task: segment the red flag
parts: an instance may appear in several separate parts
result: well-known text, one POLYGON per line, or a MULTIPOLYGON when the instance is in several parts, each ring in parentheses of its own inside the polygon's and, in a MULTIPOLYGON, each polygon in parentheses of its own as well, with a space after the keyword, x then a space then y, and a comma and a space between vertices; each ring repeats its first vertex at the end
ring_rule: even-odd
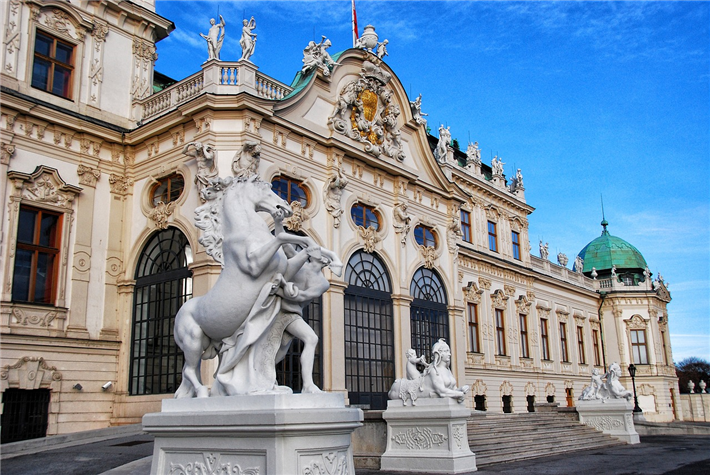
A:
POLYGON ((357 23, 357 19, 355 5, 355 0, 351 0, 352 6, 352 23, 353 43, 353 47, 356 47, 359 36, 358 31, 357 23))

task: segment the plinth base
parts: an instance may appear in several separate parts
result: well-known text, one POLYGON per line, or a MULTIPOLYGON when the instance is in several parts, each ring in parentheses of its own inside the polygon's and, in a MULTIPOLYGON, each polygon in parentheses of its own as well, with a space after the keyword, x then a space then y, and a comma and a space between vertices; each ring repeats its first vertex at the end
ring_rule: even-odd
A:
POLYGON ((404 406, 401 400, 388 400, 388 409, 382 414, 387 423, 387 448, 381 459, 381 469, 395 471, 458 474, 476 471, 475 456, 469 448, 467 432, 467 419, 471 414, 471 410, 449 398, 437 398, 427 399, 421 398, 416 400, 416 406, 404 406))
POLYGON ((173 399, 162 400, 162 412, 147 414, 143 417, 143 429, 156 437, 155 441, 151 475, 172 475, 194 473, 225 473, 242 475, 304 473, 340 473, 354 475, 351 432, 362 424, 363 416, 362 410, 346 408, 342 394, 295 394, 173 399))
POLYGON ((629 444, 637 444, 640 442, 639 435, 635 430, 632 414, 633 404, 623 399, 609 399, 603 400, 577 401, 576 408, 579 415, 580 423, 590 426, 629 444))

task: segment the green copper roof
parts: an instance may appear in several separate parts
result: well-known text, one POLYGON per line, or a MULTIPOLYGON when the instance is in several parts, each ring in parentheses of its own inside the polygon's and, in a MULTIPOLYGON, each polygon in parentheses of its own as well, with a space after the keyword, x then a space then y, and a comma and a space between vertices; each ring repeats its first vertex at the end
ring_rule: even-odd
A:
POLYGON ((606 228, 608 224, 605 219, 602 223, 603 229, 601 236, 595 239, 585 246, 578 254, 584 261, 583 273, 590 273, 594 267, 598 271, 610 270, 616 264, 617 271, 637 269, 645 269, 647 265, 645 260, 641 253, 632 245, 620 238, 610 235, 606 228))

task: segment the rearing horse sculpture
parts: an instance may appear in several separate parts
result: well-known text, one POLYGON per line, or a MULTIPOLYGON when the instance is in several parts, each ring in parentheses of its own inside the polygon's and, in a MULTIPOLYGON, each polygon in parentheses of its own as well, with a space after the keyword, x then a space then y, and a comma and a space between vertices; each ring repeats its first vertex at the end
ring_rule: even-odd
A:
MULTIPOLYGON (((212 390, 213 395, 230 395, 272 390, 276 386, 272 371, 260 371, 260 367, 273 367, 275 362, 262 347, 275 338, 267 333, 280 314, 280 299, 287 297, 296 291, 291 282, 306 259, 293 259, 294 265, 281 248, 285 244, 296 244, 304 248, 303 252, 312 252, 316 245, 311 238, 284 233, 273 235, 258 212, 265 212, 280 218, 292 215, 291 207, 273 192, 269 183, 262 182, 257 175, 232 179, 217 179, 207 192, 213 202, 202 206, 211 206, 212 220, 221 226, 221 247, 223 269, 215 285, 203 296, 190 299, 180 308, 175 321, 175 340, 184 353, 183 380, 174 397, 208 397, 208 388, 202 384, 199 373, 200 359, 211 359, 219 354, 220 364, 212 390)), ((336 267, 341 264, 331 252, 329 261, 336 267)))

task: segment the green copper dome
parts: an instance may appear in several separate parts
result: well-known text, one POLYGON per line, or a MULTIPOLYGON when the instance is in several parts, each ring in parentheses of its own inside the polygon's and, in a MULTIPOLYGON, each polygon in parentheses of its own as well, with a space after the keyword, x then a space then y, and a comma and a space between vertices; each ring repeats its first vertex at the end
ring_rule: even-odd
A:
POLYGON ((614 264, 618 273, 625 271, 642 271, 647 268, 647 263, 641 253, 632 245, 620 238, 610 235, 607 230, 608 222, 605 220, 602 221, 603 230, 601 236, 592 241, 580 251, 578 255, 584 260, 583 273, 589 275, 594 267, 599 274, 610 272, 614 264))

